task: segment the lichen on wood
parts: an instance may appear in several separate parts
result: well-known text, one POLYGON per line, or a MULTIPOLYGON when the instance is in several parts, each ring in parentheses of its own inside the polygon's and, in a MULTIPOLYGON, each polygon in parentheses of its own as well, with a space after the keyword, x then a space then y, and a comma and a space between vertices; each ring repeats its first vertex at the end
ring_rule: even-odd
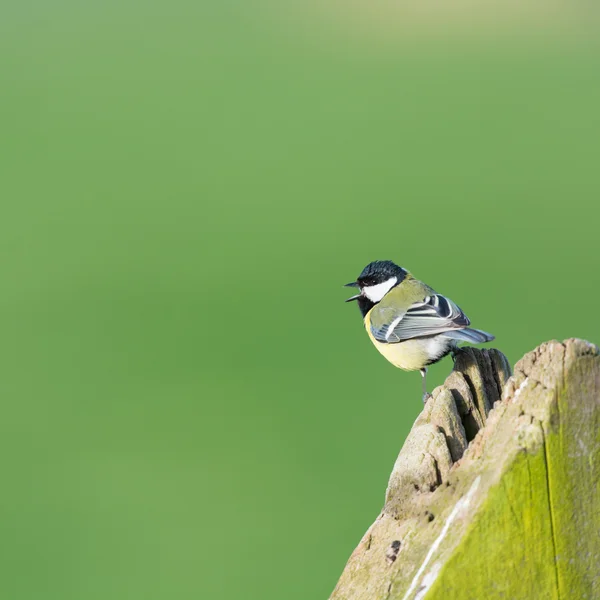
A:
POLYGON ((538 599, 600 599, 600 355, 597 347, 583 340, 545 343, 519 361, 511 378, 507 359, 497 350, 466 349, 458 354, 454 369, 443 386, 436 388, 405 442, 391 474, 382 511, 354 551, 330 599, 335 600, 479 600, 483 598, 538 599))

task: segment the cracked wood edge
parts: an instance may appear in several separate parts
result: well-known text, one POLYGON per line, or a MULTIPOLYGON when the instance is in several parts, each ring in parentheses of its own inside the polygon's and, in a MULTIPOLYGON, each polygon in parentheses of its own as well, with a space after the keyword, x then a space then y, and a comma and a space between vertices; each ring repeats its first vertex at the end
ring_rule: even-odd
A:
POLYGON ((468 349, 462 352, 445 384, 436 390, 411 430, 397 460, 389 482, 383 510, 354 551, 330 599, 335 600, 436 600, 464 600, 501 597, 520 599, 600 598, 600 455, 600 356, 597 346, 581 340, 545 343, 516 363, 514 375, 507 381, 510 367, 500 351, 468 349))

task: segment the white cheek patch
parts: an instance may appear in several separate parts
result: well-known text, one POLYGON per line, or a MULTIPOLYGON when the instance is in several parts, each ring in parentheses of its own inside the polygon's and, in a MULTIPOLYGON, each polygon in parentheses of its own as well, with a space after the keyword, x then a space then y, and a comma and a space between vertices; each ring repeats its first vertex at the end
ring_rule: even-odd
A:
POLYGON ((378 302, 396 285, 397 281, 397 277, 392 277, 386 281, 376 285, 372 286, 366 286, 362 289, 362 293, 372 302, 378 302))

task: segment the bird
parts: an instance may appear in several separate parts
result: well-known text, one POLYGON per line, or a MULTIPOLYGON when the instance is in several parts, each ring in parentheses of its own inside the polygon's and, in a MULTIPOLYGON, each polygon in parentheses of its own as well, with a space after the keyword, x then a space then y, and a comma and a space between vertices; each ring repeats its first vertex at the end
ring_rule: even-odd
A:
POLYGON ((407 371, 420 371, 422 379, 423 403, 431 397, 427 392, 426 378, 428 367, 450 354, 455 355, 459 342, 480 343, 489 342, 495 338, 492 334, 470 327, 470 320, 460 308, 449 298, 435 292, 433 288, 415 278, 410 272, 389 260, 378 260, 368 264, 355 281, 348 283, 346 287, 358 288, 359 293, 347 299, 346 302, 356 301, 360 310, 368 336, 379 352, 394 366, 407 371))

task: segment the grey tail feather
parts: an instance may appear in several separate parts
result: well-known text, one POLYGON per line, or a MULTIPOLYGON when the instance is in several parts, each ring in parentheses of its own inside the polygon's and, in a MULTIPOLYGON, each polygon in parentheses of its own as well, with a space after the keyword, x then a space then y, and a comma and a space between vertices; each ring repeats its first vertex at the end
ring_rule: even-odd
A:
POLYGON ((464 329, 448 331, 443 334, 446 337, 459 341, 464 341, 472 343, 482 343, 491 341, 495 339, 495 336, 486 332, 477 329, 469 328, 464 328, 464 329))

